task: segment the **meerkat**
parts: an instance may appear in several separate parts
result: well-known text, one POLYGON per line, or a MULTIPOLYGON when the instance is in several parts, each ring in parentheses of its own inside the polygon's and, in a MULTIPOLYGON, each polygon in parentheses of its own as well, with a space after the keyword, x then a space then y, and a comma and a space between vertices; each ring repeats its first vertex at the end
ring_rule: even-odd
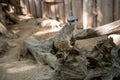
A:
POLYGON ((67 21, 67 22, 57 35, 55 36, 54 43, 54 47, 60 51, 65 51, 70 50, 72 46, 71 43, 72 34, 74 30, 78 20, 79 19, 73 16, 72 16, 68 18, 67 21))

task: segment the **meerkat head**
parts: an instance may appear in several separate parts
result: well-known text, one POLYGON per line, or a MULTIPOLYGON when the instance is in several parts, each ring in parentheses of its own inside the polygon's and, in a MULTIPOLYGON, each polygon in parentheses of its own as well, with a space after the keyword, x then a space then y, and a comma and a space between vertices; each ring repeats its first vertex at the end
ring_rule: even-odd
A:
POLYGON ((77 21, 78 23, 78 18, 74 16, 70 16, 70 18, 69 16, 67 20, 68 24, 73 25, 71 24, 76 24, 77 21))

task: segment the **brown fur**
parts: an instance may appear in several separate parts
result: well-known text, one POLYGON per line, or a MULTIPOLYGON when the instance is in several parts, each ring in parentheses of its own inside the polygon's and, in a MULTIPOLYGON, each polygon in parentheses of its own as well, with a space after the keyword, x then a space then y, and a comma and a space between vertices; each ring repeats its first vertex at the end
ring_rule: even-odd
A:
POLYGON ((67 23, 63 28, 56 36, 54 42, 54 46, 61 51, 65 51, 70 49, 72 47, 71 44, 72 34, 75 28, 75 23, 71 24, 71 25, 67 23))

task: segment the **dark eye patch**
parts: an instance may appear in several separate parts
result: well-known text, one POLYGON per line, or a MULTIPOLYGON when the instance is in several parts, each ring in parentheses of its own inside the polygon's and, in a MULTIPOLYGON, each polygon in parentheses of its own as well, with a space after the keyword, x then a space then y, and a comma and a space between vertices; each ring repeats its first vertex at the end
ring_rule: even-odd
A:
POLYGON ((73 20, 68 20, 68 22, 73 22, 78 21, 78 18, 73 20))
POLYGON ((68 20, 68 22, 75 22, 75 20, 68 20))
POLYGON ((78 19, 75 20, 78 21, 78 19))

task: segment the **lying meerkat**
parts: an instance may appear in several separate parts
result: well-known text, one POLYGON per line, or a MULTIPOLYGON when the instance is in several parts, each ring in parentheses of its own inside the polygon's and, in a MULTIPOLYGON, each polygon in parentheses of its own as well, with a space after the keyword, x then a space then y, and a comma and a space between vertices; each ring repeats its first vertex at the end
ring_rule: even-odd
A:
POLYGON ((57 35, 55 36, 54 43, 54 47, 60 51, 66 51, 71 49, 72 47, 71 43, 72 35, 73 32, 75 28, 76 24, 78 20, 76 17, 72 16, 68 18, 67 21, 67 22, 57 35))

